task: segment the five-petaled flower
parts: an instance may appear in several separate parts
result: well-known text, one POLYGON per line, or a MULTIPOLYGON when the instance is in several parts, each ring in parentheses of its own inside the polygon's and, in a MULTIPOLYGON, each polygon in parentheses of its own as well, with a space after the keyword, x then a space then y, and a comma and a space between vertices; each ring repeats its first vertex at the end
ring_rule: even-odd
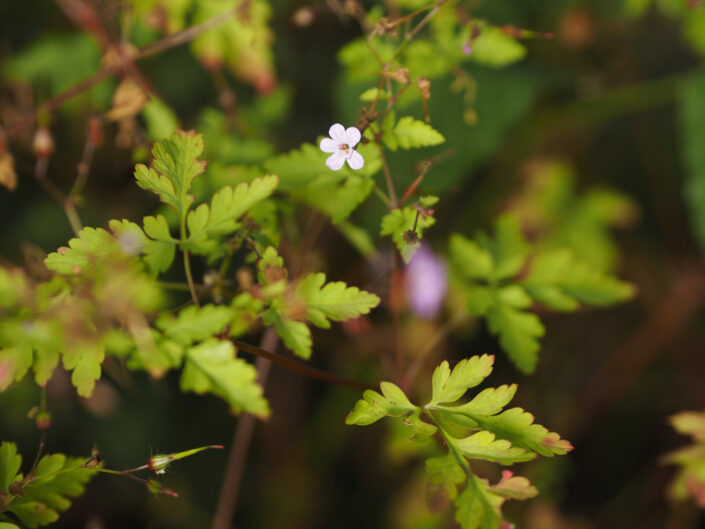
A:
POLYGON ((335 170, 341 169, 345 162, 345 160, 352 169, 358 169, 362 168, 364 164, 364 160, 361 154, 357 152, 354 148, 359 142, 361 138, 361 132, 355 127, 350 127, 346 129, 340 124, 336 123, 330 127, 329 132, 330 138, 325 138, 320 142, 320 147, 323 152, 332 153, 326 160, 326 164, 330 169, 335 170))

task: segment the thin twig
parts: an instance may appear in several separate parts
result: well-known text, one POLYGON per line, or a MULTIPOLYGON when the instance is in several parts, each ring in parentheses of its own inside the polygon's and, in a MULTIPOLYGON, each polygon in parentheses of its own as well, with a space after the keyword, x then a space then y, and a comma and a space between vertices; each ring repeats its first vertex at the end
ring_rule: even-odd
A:
POLYGON ((286 357, 272 352, 262 347, 256 347, 236 339, 230 339, 239 350, 265 358, 286 368, 306 376, 312 378, 336 385, 362 391, 373 388, 373 385, 350 379, 308 366, 295 360, 286 357))
POLYGON ((394 189, 393 179, 392 178, 386 158, 381 144, 378 144, 381 160, 389 197, 391 202, 391 208, 394 209, 398 207, 398 203, 396 193, 394 189))
POLYGON ((394 248, 392 252, 393 263, 389 281, 389 287, 388 304, 392 315, 393 335, 393 356, 395 376, 396 382, 400 385, 405 386, 404 358, 404 351, 403 336, 401 326, 401 309, 400 305, 403 294, 402 279, 402 273, 399 259, 399 255, 394 248))
MULTIPOLYGON (((32 112, 12 123, 6 129, 7 133, 12 134, 36 121, 39 113, 54 110, 69 100, 88 90, 100 82, 112 76, 124 68, 121 60, 104 67, 94 74, 78 83, 64 92, 48 100, 32 112)), ((232 8, 197 25, 140 48, 131 58, 135 61, 143 59, 189 42, 203 33, 224 23, 237 14, 237 8, 232 8)))
POLYGON ((67 197, 46 177, 47 173, 49 160, 47 156, 43 156, 38 158, 34 173, 34 177, 44 190, 63 210, 76 237, 83 228, 80 218, 76 209, 73 199, 67 197))
POLYGON ((440 8, 447 0, 438 0, 432 10, 409 32, 405 34, 404 39, 394 53, 391 60, 393 61, 416 35, 436 14, 440 8))
POLYGON ((421 167, 420 173, 404 194, 400 200, 399 204, 401 207, 416 189, 423 179, 428 170, 431 166, 431 161, 423 161, 421 167))
POLYGON ((198 307, 200 307, 198 296, 195 289, 195 285, 192 274, 191 269, 190 263, 189 254, 187 250, 183 250, 183 254, 184 266, 185 274, 189 288, 194 304, 198 307))
MULTIPOLYGON (((255 418, 252 414, 244 413, 238 421, 229 454, 224 477, 211 529, 230 529, 236 506, 250 444, 254 430, 255 418)), ((261 386, 265 386, 271 364, 271 360, 264 357, 258 357, 256 364, 258 375, 258 381, 261 386)), ((276 349, 278 338, 274 328, 270 327, 265 332, 260 343, 261 349, 276 349)))

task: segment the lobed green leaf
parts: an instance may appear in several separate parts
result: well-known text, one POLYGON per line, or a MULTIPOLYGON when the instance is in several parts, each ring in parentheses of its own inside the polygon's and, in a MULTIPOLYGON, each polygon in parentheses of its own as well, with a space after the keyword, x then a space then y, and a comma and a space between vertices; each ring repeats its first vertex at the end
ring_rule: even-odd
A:
POLYGON ((351 287, 343 282, 335 282, 325 283, 325 273, 314 273, 307 276, 296 285, 296 297, 306 303, 306 318, 315 325, 322 328, 330 328, 330 320, 337 321, 343 321, 367 314, 380 303, 379 297, 366 291, 362 291, 356 287, 351 287))
POLYGON ((267 401, 262 395, 262 388, 257 382, 257 372, 254 366, 235 356, 236 351, 232 342, 209 339, 188 349, 186 353, 184 366, 180 383, 181 389, 185 391, 192 391, 199 394, 212 393, 225 399, 230 405, 234 413, 245 411, 262 418, 269 416, 270 411, 267 401))

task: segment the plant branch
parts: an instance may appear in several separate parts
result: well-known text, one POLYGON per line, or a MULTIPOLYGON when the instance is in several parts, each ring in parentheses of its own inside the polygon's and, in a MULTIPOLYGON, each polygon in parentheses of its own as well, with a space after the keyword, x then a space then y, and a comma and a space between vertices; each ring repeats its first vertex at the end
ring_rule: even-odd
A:
POLYGON ((386 158, 384 154, 384 150, 379 142, 378 144, 381 160, 389 197, 391 202, 391 209, 394 209, 398 207, 398 202, 392 178, 386 158))
POLYGON ((76 237, 83 227, 74 203, 73 199, 65 196, 62 191, 57 188, 47 177, 47 172, 49 161, 48 157, 39 157, 35 167, 34 176, 36 180, 44 190, 63 210, 76 237))
POLYGON ((142 47, 126 58, 120 53, 120 60, 104 67, 91 76, 81 81, 64 92, 48 100, 29 114, 8 125, 6 130, 10 135, 28 126, 35 121, 40 113, 54 110, 69 100, 88 90, 100 82, 123 70, 125 59, 135 61, 143 59, 189 42, 205 32, 221 25, 237 14, 237 8, 233 8, 211 18, 202 23, 142 47))
POLYGON ((399 202, 399 205, 402 206, 410 196, 411 196, 423 179, 428 170, 431 166, 431 162, 427 160, 421 163, 421 169, 419 174, 413 183, 412 183, 404 194, 399 202))
POLYGON ((239 350, 265 358, 282 366, 288 369, 308 377, 336 385, 362 391, 369 389, 373 389, 373 385, 350 379, 311 367, 295 360, 286 357, 269 351, 262 347, 257 347, 246 343, 236 339, 230 339, 239 350))
MULTIPOLYGON (((224 477, 211 529, 230 529, 236 506, 250 444, 255 424, 255 418, 252 414, 244 413, 237 424, 229 454, 224 477)), ((258 375, 258 382, 264 387, 266 383, 271 365, 271 360, 264 357, 258 357, 256 364, 258 375)), ((278 342, 278 337, 273 327, 265 331, 260 343, 262 349, 275 349, 278 342)))

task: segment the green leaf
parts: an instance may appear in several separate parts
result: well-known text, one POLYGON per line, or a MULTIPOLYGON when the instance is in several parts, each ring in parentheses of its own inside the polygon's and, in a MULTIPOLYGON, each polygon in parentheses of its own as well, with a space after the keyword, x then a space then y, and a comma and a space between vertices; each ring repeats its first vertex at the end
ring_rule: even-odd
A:
POLYGON ((500 481, 496 484, 490 487, 489 491, 499 496, 510 499, 525 500, 537 496, 539 492, 537 488, 532 485, 527 478, 520 476, 513 476, 512 471, 504 470, 500 481))
POLYGON ((12 382, 21 380, 26 374, 33 361, 33 356, 31 348, 25 344, 20 344, 13 347, 8 347, 0 350, 0 392, 4 391, 12 382))
POLYGON ((275 308, 271 308, 264 312, 262 316, 264 324, 268 326, 274 326, 275 330, 286 346, 297 355, 305 359, 310 358, 312 351, 312 342, 310 330, 305 323, 290 318, 275 308))
POLYGON ((238 219, 257 203, 270 196, 276 188, 278 183, 278 176, 268 176, 253 180, 250 184, 244 182, 235 187, 225 186, 213 195, 210 207, 206 204, 202 204, 188 214, 187 221, 189 235, 183 246, 187 249, 196 253, 207 254, 212 252, 217 248, 218 238, 232 233, 241 226, 238 219))
MULTIPOLYGON (((409 263, 416 251, 420 246, 420 241, 423 237, 423 231, 435 224, 435 217, 420 204, 406 207, 402 209, 394 209, 382 218, 380 235, 390 235, 400 252, 405 263, 409 263)), ((426 198, 436 198, 434 197, 423 197, 426 198)))
POLYGON ((543 336, 545 330, 539 318, 534 314, 520 310, 526 307, 521 297, 514 297, 515 293, 521 292, 526 296, 521 287, 511 286, 500 290, 495 298, 495 304, 490 307, 486 315, 490 332, 499 336, 500 344, 518 368, 526 373, 531 373, 535 368, 540 347, 538 339, 543 336))
POLYGON ((371 177, 381 169, 381 160, 378 148, 375 144, 357 145, 356 149, 363 157, 366 163, 360 170, 352 170, 346 165, 338 171, 332 171, 324 164, 329 155, 321 151, 318 146, 305 143, 298 149, 269 159, 263 164, 266 170, 280 177, 280 189, 289 192, 297 199, 330 216, 335 223, 345 219, 369 194, 374 186, 374 182, 371 177))
POLYGON ((444 421, 470 428, 480 428, 491 432, 501 439, 505 439, 518 447, 549 457, 556 455, 562 455, 572 450, 572 446, 568 441, 561 439, 557 433, 548 431, 543 425, 533 423, 534 419, 533 415, 518 407, 510 409, 494 415, 486 415, 476 414, 472 409, 460 407, 442 407, 444 421))
POLYGON ((351 412, 347 416, 345 420, 346 424, 369 425, 386 416, 397 417, 403 417, 409 415, 417 411, 417 407, 412 404, 401 389, 391 382, 380 382, 381 394, 373 390, 366 390, 363 394, 363 399, 358 401, 351 412))
POLYGON ((86 398, 91 396, 95 383, 101 377, 101 365, 105 356, 104 348, 99 344, 76 344, 65 350, 62 355, 64 366, 67 370, 73 370, 71 379, 72 383, 76 388, 79 395, 86 398))
POLYGON ((146 124, 146 129, 149 136, 153 141, 162 140, 171 136, 178 130, 180 125, 177 117, 171 109, 166 104, 156 97, 151 97, 149 101, 142 110, 142 115, 146 124))
POLYGON ((4 493, 8 493, 10 484, 14 482, 21 466, 22 460, 21 456, 17 452, 16 444, 3 441, 0 445, 0 492, 4 493))
POLYGON ((194 199, 189 193, 193 179, 205 170, 206 163, 197 159, 203 151, 203 140, 201 135, 194 132, 177 131, 170 138, 155 143, 152 150, 154 159, 152 168, 148 168, 142 164, 138 164, 135 169, 135 176, 138 184, 141 188, 152 191, 158 195, 161 201, 173 207, 177 212, 180 220, 185 218, 187 211, 194 199))
POLYGON ((165 217, 161 214, 156 216, 144 216, 143 223, 145 234, 151 238, 144 248, 145 260, 150 271, 154 276, 169 269, 174 259, 178 241, 172 237, 165 217))
POLYGON ((156 326, 163 331, 166 337, 184 345, 188 345, 194 342, 203 340, 222 332, 232 317, 231 307, 208 304, 200 307, 192 305, 181 310, 176 318, 171 313, 163 313, 156 319, 156 326))
POLYGON ((367 102, 371 102, 377 100, 386 100, 389 98, 389 94, 387 91, 378 89, 377 87, 373 87, 364 91, 359 97, 360 101, 367 102))
POLYGON ((517 389, 516 383, 511 385, 503 385, 496 388, 488 388, 482 391, 473 398, 470 402, 453 408, 454 412, 469 416, 478 415, 493 415, 501 411, 513 398, 517 389))
POLYGON ((319 147, 305 142, 299 149, 271 158, 264 163, 264 167, 269 173, 278 175, 280 179, 279 189, 287 191, 295 191, 303 195, 307 187, 313 182, 317 182, 319 177, 323 176, 332 182, 340 182, 351 176, 364 177, 371 177, 381 169, 381 162, 377 146, 372 144, 363 145, 359 144, 355 148, 364 157, 365 165, 361 169, 356 171, 351 169, 346 165, 338 171, 331 171, 325 164, 326 158, 330 155, 321 151, 319 147))
POLYGON ((526 262, 530 249, 523 237, 518 219, 511 215, 506 215, 499 218, 495 224, 495 236, 492 238, 482 233, 477 236, 476 241, 470 241, 457 234, 452 236, 450 246, 451 257, 455 265, 467 276, 474 279, 485 279, 492 282, 510 278, 518 274, 526 262))
POLYGON ((428 478, 429 486, 442 490, 447 499, 454 500, 457 496, 457 487, 464 482, 466 477, 465 473, 452 453, 441 457, 435 457, 427 459, 425 463, 425 467, 428 478))
POLYGON ((465 394, 468 389, 477 386, 493 371, 494 355, 481 355, 462 360, 451 370, 447 361, 443 361, 434 371, 432 381, 433 393, 429 405, 433 405, 456 401, 465 394))
POLYGON ((3 267, 0 267, 0 307, 8 308, 16 304, 21 298, 27 286, 27 280, 23 272, 19 270, 14 270, 3 267))
POLYGON ((18 474, 22 459, 16 453, 16 448, 14 444, 3 442, 0 446, 0 486, 5 480, 8 486, 0 488, 0 490, 9 495, 7 511, 14 513, 26 527, 31 529, 54 522, 58 519, 58 511, 66 510, 70 505, 69 498, 78 496, 82 494, 89 479, 95 474, 96 470, 82 466, 85 460, 80 458, 69 458, 62 454, 44 455, 31 476, 22 481, 22 475, 18 474), (13 482, 19 482, 20 493, 16 495, 9 494, 9 484, 13 482))
POLYGON ((354 174, 347 177, 342 183, 326 175, 319 176, 312 180, 304 191, 293 193, 298 199, 329 216, 333 223, 339 223, 346 219, 370 194, 375 184, 373 178, 354 174))
POLYGON ((270 413, 268 403, 262 395, 262 387, 256 382, 257 372, 254 366, 235 356, 235 347, 231 342, 210 339, 198 345, 187 349, 180 385, 182 390, 201 394, 209 392, 221 397, 228 402, 235 413, 245 411, 265 419, 270 413))
POLYGON ((469 459, 481 459, 496 462, 501 464, 508 465, 518 462, 528 461, 536 457, 536 454, 519 447, 512 446, 512 443, 504 439, 496 439, 495 434, 484 430, 462 439, 454 439, 449 437, 455 448, 464 456, 469 459))
POLYGON ((426 466, 433 497, 442 501, 455 499, 456 519, 466 529, 498 529, 503 519, 501 508, 506 499, 526 499, 537 494, 537 490, 525 478, 515 477, 506 470, 496 485, 474 476, 469 461, 477 459, 508 465, 531 460, 539 454, 549 456, 566 453, 573 447, 558 435, 533 422, 533 416, 519 408, 502 411, 516 393, 516 385, 485 389, 465 404, 453 405, 468 389, 476 386, 489 375, 492 369, 493 356, 483 355, 463 360, 451 371, 446 360, 434 372, 432 381, 433 391, 431 401, 423 407, 414 406, 398 386, 388 382, 380 383, 382 394, 368 389, 345 419, 347 424, 369 425, 384 417, 397 417, 414 429, 413 441, 424 441, 437 432, 441 434, 449 451, 446 456, 427 459, 426 466), (465 438, 458 438, 448 430, 449 426, 455 432, 465 429, 471 430, 465 438), (459 496, 458 489, 465 480, 467 485, 459 496))
POLYGON ((342 282, 332 282, 325 284, 325 273, 314 273, 307 276, 296 285, 296 297, 306 303, 306 318, 315 325, 322 328, 330 328, 329 320, 342 321, 358 317, 363 314, 368 314, 370 310, 378 305, 380 300, 376 295, 361 290, 356 287, 350 287, 342 282))
POLYGON ((70 239, 68 243, 69 247, 61 247, 56 252, 50 253, 44 261, 47 268, 61 274, 72 275, 81 275, 94 263, 114 253, 117 248, 116 239, 104 229, 87 227, 80 231, 77 238, 70 239))
POLYGON ((395 151, 399 146, 403 149, 419 148, 436 145, 445 142, 444 137, 432 127, 423 121, 417 120, 410 116, 406 116, 399 119, 399 120, 391 131, 385 131, 383 138, 384 142, 391 150, 395 151))
MULTIPOLYGON (((101 49, 90 35, 80 32, 71 32, 60 34, 45 34, 29 41, 27 46, 13 51, 12 55, 3 65, 4 72, 10 77, 25 79, 40 85, 45 97, 49 97, 60 94, 94 74, 100 67, 101 49), (71 58, 71 67, 66 67, 66 58, 71 58)), ((110 85, 103 84, 95 87, 86 94, 93 104, 100 109, 109 101, 110 85)), ((72 109, 72 101, 64 106, 72 109)))
POLYGON ((502 67, 520 60, 526 55, 526 48, 498 27, 484 25, 479 36, 473 42, 470 59, 475 62, 494 67, 502 67))
POLYGON ((530 249, 523 236, 518 218, 511 215, 506 215, 501 217, 496 221, 495 228, 495 237, 493 241, 487 240, 487 246, 492 253, 494 264, 494 273, 493 275, 496 280, 512 277, 519 273, 524 265, 528 256, 530 249))
POLYGON ((403 417, 402 422, 406 425, 412 427, 413 433, 409 439, 416 443, 423 443, 429 441, 430 439, 438 430, 436 426, 427 422, 422 419, 422 409, 418 409, 403 417))
POLYGON ((620 281, 616 278, 603 272, 589 264, 577 261, 569 250, 564 249, 545 252, 536 256, 532 263, 532 270, 522 284, 531 297, 555 310, 571 311, 577 309, 580 303, 598 306, 605 306, 629 299, 633 294, 633 289, 630 285, 620 281))
POLYGON ((473 476, 468 480, 468 484, 464 491, 457 497, 455 504, 457 509, 456 514, 456 519, 463 529, 499 529, 501 520, 500 508, 503 500, 497 496, 493 496, 487 493, 487 484, 483 481, 473 476))
POLYGON ((133 255, 144 252, 147 266, 153 277, 169 268, 173 260, 177 241, 171 237, 165 218, 161 215, 155 217, 144 217, 145 231, 136 224, 127 220, 110 220, 109 226, 123 252, 128 255, 133 255), (144 232, 148 232, 150 239, 146 236, 144 232))
MULTIPOLYGON (((247 5, 246 16, 229 17, 225 22, 197 36, 192 43, 192 48, 201 61, 207 65, 224 65, 238 78, 254 86, 261 92, 266 92, 276 84, 273 68, 272 45, 273 33, 268 24, 272 11, 271 5, 263 0, 252 0, 247 5)), ((189 23, 198 24, 223 14, 230 6, 218 0, 202 0, 188 5, 187 12, 193 10, 193 19, 187 18, 189 23)))
POLYGON ((467 239, 461 235, 457 234, 453 234, 450 239, 449 246, 449 250, 451 258, 456 265, 464 274, 473 279, 483 279, 487 280, 491 277, 494 266, 493 258, 489 250, 481 247, 475 242, 467 239))

